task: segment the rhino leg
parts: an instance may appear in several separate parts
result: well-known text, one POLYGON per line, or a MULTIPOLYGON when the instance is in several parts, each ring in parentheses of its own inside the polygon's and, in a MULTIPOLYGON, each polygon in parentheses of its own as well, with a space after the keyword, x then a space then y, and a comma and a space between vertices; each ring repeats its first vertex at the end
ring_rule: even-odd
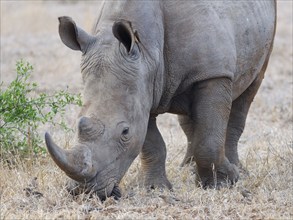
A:
POLYGON ((141 162, 143 174, 144 186, 153 188, 157 187, 161 188, 166 187, 170 189, 173 188, 166 176, 165 166, 166 154, 166 147, 163 139, 157 127, 156 122, 156 117, 150 117, 148 127, 146 138, 141 152, 141 162))
POLYGON ((194 131, 194 124, 192 120, 189 116, 183 115, 178 115, 179 124, 187 137, 187 150, 184 158, 181 164, 181 166, 184 166, 191 163, 195 161, 194 155, 194 151, 192 143, 194 131))
POLYGON ((233 101, 230 115, 229 120, 226 139, 225 152, 226 156, 230 162, 236 165, 240 168, 242 167, 239 161, 238 150, 237 148, 240 137, 244 129, 248 111, 255 96, 260 86, 263 79, 265 70, 267 65, 265 64, 261 72, 251 85, 235 100, 233 101))
POLYGON ((194 157, 196 162, 198 174, 200 178, 203 187, 217 187, 233 183, 238 180, 239 174, 238 169, 234 164, 230 163, 225 154, 225 144, 226 134, 230 112, 232 104, 232 83, 230 79, 226 78, 218 78, 204 81, 200 83, 193 88, 192 119, 194 122, 194 131, 192 143, 192 147, 194 151, 194 157))

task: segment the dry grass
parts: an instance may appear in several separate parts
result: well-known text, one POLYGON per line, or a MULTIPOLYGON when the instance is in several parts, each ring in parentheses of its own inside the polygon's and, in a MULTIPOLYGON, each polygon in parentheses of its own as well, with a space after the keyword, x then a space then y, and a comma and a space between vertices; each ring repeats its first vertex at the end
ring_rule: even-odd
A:
MULTIPOLYGON (((7 219, 251 219, 293 219, 293 148, 292 125, 292 81, 292 1, 279 1, 278 29, 274 50, 265 80, 254 102, 247 121, 246 129, 239 143, 240 157, 243 164, 249 171, 249 175, 242 175, 240 180, 233 189, 211 190, 203 190, 195 186, 195 177, 191 166, 183 168, 179 166, 184 155, 186 141, 174 115, 165 115, 159 118, 159 126, 166 141, 168 150, 167 165, 167 171, 169 179, 173 183, 174 191, 155 191, 149 192, 139 187, 139 159, 136 159, 121 183, 123 198, 117 202, 111 198, 102 203, 96 198, 89 198, 87 194, 74 198, 65 191, 66 176, 55 165, 49 157, 41 158, 30 161, 19 161, 19 165, 10 167, 2 161, 0 165, 0 219, 7 219)), ((79 55, 70 51, 62 45, 57 36, 57 16, 66 14, 75 17, 78 23, 90 30, 90 25, 94 20, 94 7, 90 7, 85 3, 54 5, 50 3, 36 2, 32 3, 8 2, 1 2, 1 80, 8 82, 12 79, 14 61, 21 57, 26 58, 34 64, 36 68, 34 80, 39 82, 43 89, 52 90, 59 88, 63 88, 68 84, 72 90, 82 89, 78 73, 79 55), (45 30, 43 22, 47 22, 45 30)), ((64 140, 64 135, 55 130, 54 137, 65 145, 70 145, 70 136, 64 140)), ((67 114, 68 120, 73 124, 76 113, 76 109, 67 114)))
POLYGON ((176 145, 169 146, 168 175, 174 186, 174 192, 164 191, 157 191, 149 192, 138 187, 138 177, 139 171, 138 160, 134 163, 122 182, 123 197, 120 201, 116 201, 111 198, 102 203, 96 198, 90 198, 86 194, 74 198, 65 191, 65 175, 47 158, 40 158, 34 162, 30 161, 23 162, 15 168, 9 168, 1 164, 0 190, 1 196, 1 219, 54 219, 58 218, 90 219, 110 218, 121 219, 190 219, 198 218, 202 219, 206 218, 215 219, 223 218, 236 219, 250 218, 261 219, 291 219, 293 214, 292 189, 293 191, 292 162, 293 154, 291 146, 285 144, 273 147, 266 141, 257 143, 254 148, 249 150, 243 160, 245 165, 250 171, 249 176, 243 177, 234 189, 206 190, 195 187, 195 177, 190 167, 179 168, 180 159, 173 160, 172 155, 182 159, 183 153, 178 152, 176 145), (23 190, 29 187, 32 191, 31 195, 23 190), (42 193, 40 196, 37 192, 42 193))

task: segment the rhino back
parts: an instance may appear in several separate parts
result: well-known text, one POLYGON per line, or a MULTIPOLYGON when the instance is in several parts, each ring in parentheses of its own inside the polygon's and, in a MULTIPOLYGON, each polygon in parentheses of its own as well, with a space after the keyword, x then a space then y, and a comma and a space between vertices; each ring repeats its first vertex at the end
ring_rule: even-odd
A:
POLYGON ((112 2, 107 0, 102 3, 101 11, 93 33, 105 32, 104 37, 110 42, 113 38, 110 27, 116 19, 123 19, 131 21, 133 28, 137 31, 144 48, 150 56, 150 62, 157 71, 154 82, 154 101, 157 105, 159 113, 168 111, 173 98, 187 91, 194 83, 211 78, 226 77, 233 79, 233 95, 234 99, 244 91, 256 77, 270 53, 275 31, 275 1, 158 1, 134 1, 124 0, 112 2))

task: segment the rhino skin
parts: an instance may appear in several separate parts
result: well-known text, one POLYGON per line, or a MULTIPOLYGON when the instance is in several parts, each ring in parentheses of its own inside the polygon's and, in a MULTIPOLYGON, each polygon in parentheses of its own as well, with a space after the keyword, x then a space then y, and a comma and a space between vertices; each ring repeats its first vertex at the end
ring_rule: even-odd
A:
POLYGON ((243 131, 249 108, 262 81, 272 49, 276 24, 276 1, 268 1, 128 1, 103 1, 95 26, 91 34, 84 31, 69 17, 59 17, 59 34, 64 44, 70 48, 82 52, 81 71, 84 84, 83 98, 84 103, 78 119, 76 144, 69 150, 64 150, 54 143, 49 134, 45 134, 47 148, 57 165, 73 180, 67 185, 71 193, 92 192, 103 198, 113 195, 120 195, 118 184, 135 158, 140 154, 142 172, 141 177, 146 187, 172 187, 166 175, 165 167, 166 153, 166 146, 156 124, 156 116, 165 112, 177 114, 181 126, 188 139, 187 152, 182 165, 195 160, 200 186, 205 187, 220 187, 235 183, 239 177, 239 168, 240 164, 237 149, 238 141, 243 131))

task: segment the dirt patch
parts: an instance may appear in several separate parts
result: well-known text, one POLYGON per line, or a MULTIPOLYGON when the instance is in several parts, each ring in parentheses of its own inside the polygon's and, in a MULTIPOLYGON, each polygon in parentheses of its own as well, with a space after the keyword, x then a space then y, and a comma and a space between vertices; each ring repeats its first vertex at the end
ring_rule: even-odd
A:
MULTIPOLYGON (((211 190, 203 190, 195 187, 195 178, 191 167, 180 168, 180 164, 184 156, 186 141, 174 115, 167 114, 159 117, 159 126, 167 144, 167 170, 168 176, 174 187, 174 192, 166 192, 156 191, 149 193, 138 187, 139 159, 136 159, 121 183, 123 198, 119 202, 109 198, 104 204, 100 202, 95 198, 88 198, 85 194, 73 199, 64 189, 66 177, 55 165, 49 157, 39 159, 33 163, 29 161, 22 161, 20 165, 11 169, 0 163, 0 219, 52 219, 58 218, 67 219, 72 218, 85 219, 89 218, 148 219, 201 219, 205 218, 216 219, 228 218, 233 219, 253 218, 258 219, 293 219, 293 213, 293 158, 292 115, 293 85, 292 10, 292 1, 278 1, 278 23, 274 49, 270 61, 263 84, 252 105, 247 121, 245 131, 239 143, 240 157, 243 164, 250 172, 249 176, 243 176, 235 188, 217 191, 211 190)), ((57 30, 58 25, 57 16, 68 15, 74 18, 85 30, 90 31, 96 17, 99 1, 67 3, 60 3, 48 1, 1 1, 1 80, 6 84, 10 82, 16 74, 14 70, 16 60, 23 58, 33 64, 35 68, 32 80, 37 81, 43 91, 52 91, 68 87, 74 92, 82 90, 82 85, 79 67, 80 53, 72 51, 63 45, 59 38, 57 30)), ((71 137, 64 138, 64 134, 54 131, 55 139, 64 145, 70 143, 71 137)), ((77 110, 71 110, 67 116, 69 121, 73 123, 75 119, 77 110)))

